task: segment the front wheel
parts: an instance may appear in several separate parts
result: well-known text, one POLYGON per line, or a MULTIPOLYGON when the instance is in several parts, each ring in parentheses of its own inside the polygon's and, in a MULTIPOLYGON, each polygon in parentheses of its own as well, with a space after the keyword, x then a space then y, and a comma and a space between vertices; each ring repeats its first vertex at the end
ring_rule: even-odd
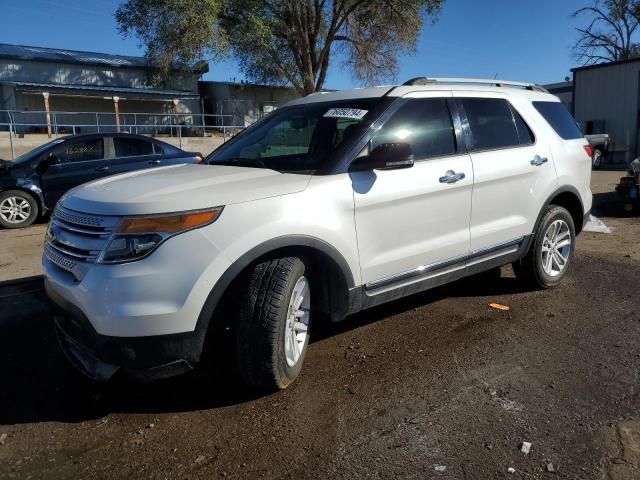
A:
POLYGON ((551 288, 558 284, 566 274, 575 250, 575 228, 573 220, 570 214, 565 208, 551 204, 546 210, 535 233, 532 246, 526 256, 512 265, 517 278, 532 286, 542 288, 551 288))
POLYGON ((37 218, 39 213, 38 208, 38 204, 34 197, 27 193, 20 190, 10 190, 0 194, 0 223, 3 227, 12 229, 24 227, 31 225, 37 218))
POLYGON ((240 373, 246 382, 254 386, 269 389, 284 389, 297 378, 302 367, 308 343, 311 324, 311 290, 307 270, 303 261, 295 257, 285 257, 265 261, 256 265, 251 271, 241 307, 236 336, 237 361, 240 373))

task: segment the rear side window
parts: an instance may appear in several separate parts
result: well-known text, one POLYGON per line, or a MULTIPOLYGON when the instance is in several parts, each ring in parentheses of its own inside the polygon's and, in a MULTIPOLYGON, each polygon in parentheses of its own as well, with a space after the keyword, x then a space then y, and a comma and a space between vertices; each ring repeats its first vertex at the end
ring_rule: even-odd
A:
POLYGON ((128 157, 135 156, 150 155, 154 153, 153 147, 152 143, 144 140, 133 138, 116 138, 113 139, 114 143, 115 155, 117 157, 128 157))
POLYGON ((520 145, 531 145, 535 143, 535 138, 533 133, 520 114, 512 107, 512 111, 518 134, 520 145))
POLYGON ((103 141, 101 137, 97 139, 79 140, 65 142, 51 153, 61 162, 79 162, 84 161, 99 160, 103 159, 103 141))
POLYGON ((583 138, 583 135, 574 119, 561 102, 555 102, 537 101, 532 104, 551 126, 560 137, 567 140, 583 138))
POLYGON ((520 140, 510 105, 505 99, 478 98, 463 98, 462 103, 469 122, 472 136, 472 150, 486 150, 510 147, 520 145, 520 140))
POLYGON ((391 118, 387 120, 379 132, 372 138, 371 150, 382 144, 389 143, 409 143, 416 160, 452 155, 456 152, 455 134, 452 125, 450 113, 445 99, 439 98, 428 99, 411 99, 396 111, 391 118))

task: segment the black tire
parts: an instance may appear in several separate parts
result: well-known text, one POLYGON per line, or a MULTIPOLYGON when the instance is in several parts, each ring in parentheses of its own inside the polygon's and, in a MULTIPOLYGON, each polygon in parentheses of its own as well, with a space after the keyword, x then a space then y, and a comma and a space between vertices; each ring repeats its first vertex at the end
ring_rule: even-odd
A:
POLYGON ((593 152, 592 157, 592 167, 595 171, 600 169, 602 165, 603 153, 601 150, 596 148, 593 152))
MULTIPOLYGON (((295 257, 287 257, 264 261, 256 265, 250 273, 240 311, 236 334, 236 342, 237 362, 240 374, 247 384, 270 390, 283 389, 293 382, 299 374, 303 364, 309 337, 308 331, 298 361, 291 367, 287 362, 285 352, 285 337, 289 305, 296 283, 306 272, 304 261, 295 257)), ((311 328, 311 314, 307 325, 311 328)))
POLYGON ((526 256, 520 260, 513 263, 513 268, 517 278, 526 284, 531 287, 545 289, 555 287, 565 276, 569 268, 575 249, 575 227, 573 219, 569 212, 565 208, 554 205, 549 205, 546 209, 541 219, 538 227, 534 235, 533 242, 526 256), (551 276, 545 272, 542 263, 542 249, 545 235, 550 225, 557 220, 562 220, 568 225, 570 234, 571 246, 569 256, 564 268, 555 276, 551 276))
POLYGON ((33 224, 39 215, 39 209, 37 200, 30 194, 20 190, 8 190, 0 194, 0 225, 5 228, 11 229, 22 228, 33 224), (15 221, 10 221, 9 213, 3 213, 3 207, 6 208, 10 206, 9 202, 11 198, 28 203, 28 216, 23 220, 15 221))

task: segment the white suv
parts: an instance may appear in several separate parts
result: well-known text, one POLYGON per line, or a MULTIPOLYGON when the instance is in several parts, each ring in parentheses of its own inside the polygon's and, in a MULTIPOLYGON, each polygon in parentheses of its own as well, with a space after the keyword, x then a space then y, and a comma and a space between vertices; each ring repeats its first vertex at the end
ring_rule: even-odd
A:
POLYGON ((556 285, 568 271, 578 234, 591 207, 589 145, 560 101, 536 85, 491 80, 418 78, 401 86, 369 88, 311 95, 288 103, 224 144, 208 157, 208 165, 181 165, 114 176, 80 186, 63 196, 51 218, 43 258, 47 293, 59 311, 55 318, 60 343, 70 361, 91 377, 105 380, 119 370, 138 377, 157 378, 185 372, 197 366, 218 331, 232 329, 239 373, 253 386, 283 389, 297 377, 303 364, 312 322, 324 317, 339 322, 352 313, 511 262, 518 277, 542 289, 556 285), (222 300, 231 298, 234 308, 221 309, 222 300))

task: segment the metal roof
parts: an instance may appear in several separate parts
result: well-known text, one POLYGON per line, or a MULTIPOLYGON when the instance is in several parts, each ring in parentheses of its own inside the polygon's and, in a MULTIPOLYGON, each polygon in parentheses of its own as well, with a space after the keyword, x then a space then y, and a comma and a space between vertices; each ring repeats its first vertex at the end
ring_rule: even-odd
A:
POLYGON ((578 67, 572 68, 570 72, 575 72, 594 69, 626 64, 640 62, 640 57, 635 57, 637 58, 632 58, 628 59, 615 61, 600 63, 578 67))
POLYGON ((108 94, 119 94, 148 97, 153 96, 171 99, 175 98, 182 99, 198 99, 199 95, 195 93, 187 91, 146 88, 116 87, 109 86, 67 85, 39 83, 21 82, 3 82, 3 83, 16 86, 19 91, 32 91, 37 92, 48 91, 51 93, 66 93, 79 95, 86 94, 95 93, 101 96, 108 94))
MULTIPOLYGON (((145 57, 118 55, 103 53, 51 48, 0 43, 0 58, 37 61, 44 61, 60 63, 72 63, 94 65, 101 65, 116 68, 149 68, 152 66, 145 57)), ((208 70, 208 66, 196 71, 196 73, 204 73, 208 70)))

